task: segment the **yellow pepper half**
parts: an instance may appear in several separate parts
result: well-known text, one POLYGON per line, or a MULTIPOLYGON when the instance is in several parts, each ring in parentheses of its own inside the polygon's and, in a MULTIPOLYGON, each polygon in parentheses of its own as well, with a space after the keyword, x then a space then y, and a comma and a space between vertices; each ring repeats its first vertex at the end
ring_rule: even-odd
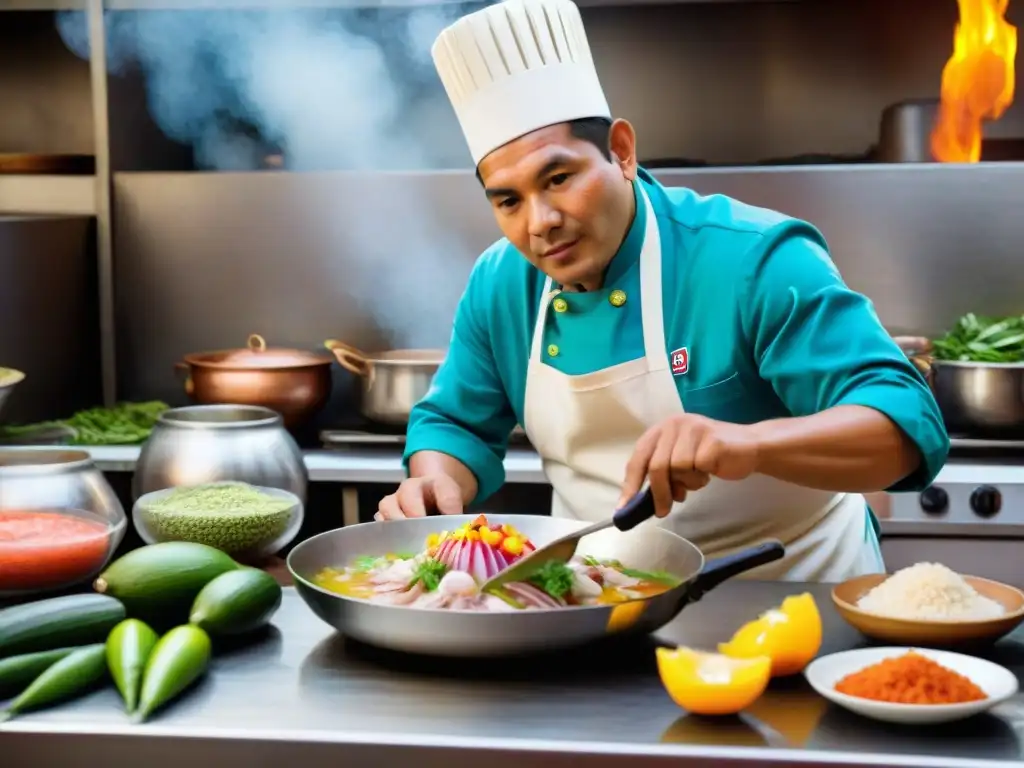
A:
POLYGON ((718 650, 729 657, 743 659, 766 656, 772 660, 772 677, 795 675, 801 672, 819 652, 822 641, 822 625, 820 615, 813 597, 809 592, 800 595, 787 597, 779 607, 765 612, 756 619, 742 626, 728 642, 719 645, 718 650))
POLYGON ((683 647, 672 649, 663 647, 656 649, 658 672, 665 690, 676 704, 696 715, 729 715, 738 713, 752 704, 764 693, 770 680, 772 660, 764 656, 747 659, 734 659, 720 654, 706 653, 683 647))

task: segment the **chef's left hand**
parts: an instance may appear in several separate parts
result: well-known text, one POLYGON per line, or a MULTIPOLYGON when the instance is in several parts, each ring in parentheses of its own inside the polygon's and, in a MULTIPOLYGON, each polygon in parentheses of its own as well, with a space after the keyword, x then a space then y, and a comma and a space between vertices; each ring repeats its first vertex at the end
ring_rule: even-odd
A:
POLYGON ((750 427, 718 421, 693 414, 685 414, 670 418, 650 429, 641 437, 627 466, 626 477, 617 507, 621 506, 640 490, 645 478, 649 478, 657 516, 664 517, 671 511, 673 502, 682 502, 689 492, 703 488, 713 476, 727 480, 742 480, 754 473, 758 460, 758 443, 750 427))

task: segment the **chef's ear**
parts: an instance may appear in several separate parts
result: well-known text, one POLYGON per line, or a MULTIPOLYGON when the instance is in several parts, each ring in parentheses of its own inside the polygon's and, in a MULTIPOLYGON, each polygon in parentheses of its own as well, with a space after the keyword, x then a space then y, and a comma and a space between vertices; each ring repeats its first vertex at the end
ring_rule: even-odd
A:
POLYGON ((612 156, 612 160, 621 170, 625 179, 632 182, 637 176, 636 137, 634 127, 625 119, 615 119, 609 130, 609 149, 612 156))

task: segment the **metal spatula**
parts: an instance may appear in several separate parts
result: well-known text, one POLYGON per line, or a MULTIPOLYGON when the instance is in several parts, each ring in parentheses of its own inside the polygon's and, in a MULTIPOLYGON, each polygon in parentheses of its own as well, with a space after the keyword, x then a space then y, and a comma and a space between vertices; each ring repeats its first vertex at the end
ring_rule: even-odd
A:
POLYGON ((654 516, 655 510, 654 500, 648 484, 607 520, 589 526, 564 536, 538 549, 492 577, 481 586, 480 591, 485 593, 509 583, 525 581, 547 563, 555 561, 565 563, 569 561, 575 553, 581 539, 614 526, 624 533, 654 516))

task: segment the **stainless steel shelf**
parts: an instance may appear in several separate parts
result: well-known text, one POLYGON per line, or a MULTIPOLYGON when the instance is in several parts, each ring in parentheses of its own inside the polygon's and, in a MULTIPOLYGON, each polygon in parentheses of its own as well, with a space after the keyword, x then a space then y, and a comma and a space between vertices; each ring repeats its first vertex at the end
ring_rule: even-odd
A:
POLYGON ((8 214, 96 215, 96 180, 94 176, 8 175, 0 174, 0 215, 8 214))

